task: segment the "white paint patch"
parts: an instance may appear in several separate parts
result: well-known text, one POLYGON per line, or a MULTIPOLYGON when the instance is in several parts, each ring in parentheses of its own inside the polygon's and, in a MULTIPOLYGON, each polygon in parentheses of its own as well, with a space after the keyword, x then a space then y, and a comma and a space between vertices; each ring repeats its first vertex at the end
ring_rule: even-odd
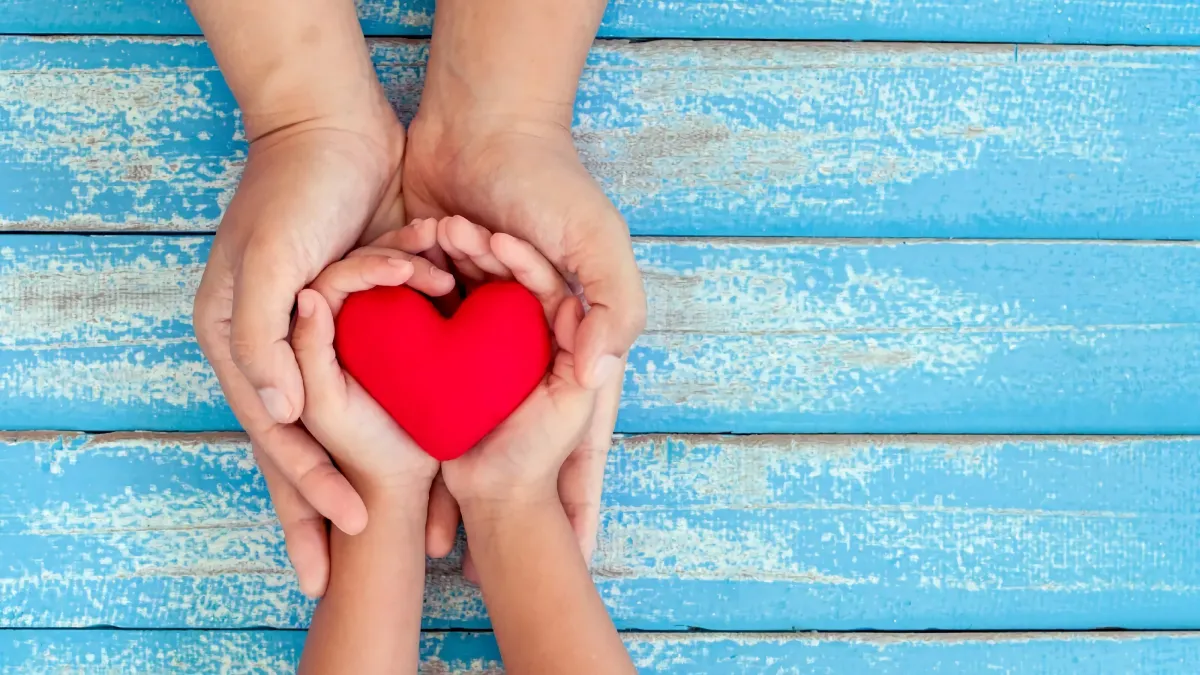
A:
POLYGON ((1112 68, 1058 68, 1014 62, 1012 46, 963 46, 827 45, 778 42, 656 41, 645 43, 598 43, 594 58, 603 62, 584 71, 579 98, 592 104, 579 111, 575 137, 585 164, 624 210, 670 201, 677 212, 690 192, 705 212, 747 213, 767 210, 775 217, 811 217, 813 210, 835 209, 840 216, 881 215, 893 201, 891 187, 975 170, 980 159, 999 155, 1016 158, 1062 157, 1103 164, 1120 162, 1124 155, 1112 100, 1112 68), (710 92, 729 92, 739 103, 728 102, 710 92))
POLYGON ((203 263, 174 264, 168 260, 175 257, 143 256, 116 264, 109 258, 94 255, 61 257, 13 252, 0 259, 15 259, 0 269, 0 347, 33 346, 55 348, 120 345, 128 338, 148 347, 155 342, 146 338, 166 327, 190 324, 192 301, 203 273, 203 263))
POLYGON ((0 389, 9 400, 20 399, 41 402, 47 405, 75 401, 113 406, 139 406, 161 404, 181 408, 197 405, 220 405, 225 401, 218 381, 208 363, 198 356, 184 360, 165 357, 134 346, 105 354, 104 359, 88 358, 86 352, 73 356, 37 355, 30 361, 17 361, 0 371, 0 389))
POLYGON ((162 208, 149 194, 150 184, 184 198, 201 193, 211 193, 222 208, 229 203, 245 162, 244 149, 217 159, 192 154, 163 152, 162 144, 167 141, 182 143, 188 141, 177 128, 184 123, 194 124, 197 119, 238 115, 231 105, 214 105, 210 92, 220 73, 214 68, 166 68, 147 70, 84 69, 0 70, 0 110, 6 112, 11 133, 0 135, 0 152, 11 161, 35 166, 51 162, 63 167, 72 190, 72 201, 56 208, 67 217, 95 208, 98 198, 125 193, 133 198, 133 209, 125 218, 134 224, 151 218, 160 229, 175 222, 192 223, 194 218, 154 212, 162 208))
POLYGON ((800 247, 793 258, 777 246, 752 247, 714 243, 697 247, 705 255, 697 268, 680 268, 659 244, 640 244, 649 308, 647 332, 637 344, 665 356, 634 371, 636 405, 653 408, 681 406, 724 411, 784 410, 805 413, 853 410, 863 398, 891 394, 902 378, 917 374, 935 382, 940 379, 959 381, 985 364, 999 351, 1015 349, 1028 335, 1016 329, 1036 321, 1018 305, 1007 309, 976 294, 942 286, 930 280, 907 275, 900 269, 875 269, 870 256, 872 246, 800 247), (815 277, 823 288, 810 292, 815 277))

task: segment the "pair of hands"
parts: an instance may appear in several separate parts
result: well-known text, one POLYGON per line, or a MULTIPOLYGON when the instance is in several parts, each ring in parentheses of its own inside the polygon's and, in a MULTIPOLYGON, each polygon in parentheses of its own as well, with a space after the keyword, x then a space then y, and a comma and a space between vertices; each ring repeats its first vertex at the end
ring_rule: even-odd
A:
MULTIPOLYGON (((458 216, 437 221, 429 218, 388 234, 327 267, 297 298, 297 315, 291 341, 303 378, 305 394, 304 427, 326 448, 372 512, 396 504, 412 504, 411 494, 430 494, 429 513, 445 515, 432 521, 457 523, 458 503, 476 513, 498 513, 516 507, 534 505, 557 507, 556 477, 563 462, 582 437, 594 412, 596 392, 580 386, 576 378, 574 357, 583 308, 554 267, 528 243, 504 234, 494 234, 458 216), (444 250, 459 270, 468 269, 469 285, 493 279, 515 279, 539 298, 557 346, 551 371, 522 405, 475 448, 453 461, 440 463, 421 450, 371 396, 340 367, 333 344, 335 318, 349 294, 380 286, 408 285, 432 297, 448 299, 455 286, 452 277, 417 255, 444 250)), ((426 550, 437 558, 448 554, 455 541, 440 530, 426 530, 426 550)), ((473 577, 469 556, 464 562, 464 570, 473 577)))
MULTIPOLYGON (((645 299, 625 223, 579 161, 567 129, 554 123, 493 117, 461 110, 442 114, 421 109, 407 136, 394 115, 348 115, 293 124, 259 136, 252 142, 243 179, 218 230, 195 304, 194 319, 200 346, 212 364, 232 409, 249 435, 284 530, 289 553, 304 592, 314 597, 323 594, 329 571, 327 518, 348 534, 362 531, 367 510, 355 487, 334 467, 322 443, 296 422, 305 408, 305 384, 289 339, 291 311, 299 292, 354 246, 403 227, 409 217, 439 219, 457 213, 532 244, 562 274, 578 282, 591 308, 572 337, 574 380, 595 394, 590 424, 561 465, 556 488, 587 559, 594 550, 604 469, 620 397, 625 355, 645 324, 645 299)), ((435 490, 431 497, 427 541, 431 554, 450 550, 457 530, 459 512, 451 499, 435 490)), ((461 277, 479 279, 490 263, 449 247, 461 277)), ((431 268, 415 263, 413 274, 437 275, 431 268)), ((439 262, 438 248, 426 254, 439 262)))

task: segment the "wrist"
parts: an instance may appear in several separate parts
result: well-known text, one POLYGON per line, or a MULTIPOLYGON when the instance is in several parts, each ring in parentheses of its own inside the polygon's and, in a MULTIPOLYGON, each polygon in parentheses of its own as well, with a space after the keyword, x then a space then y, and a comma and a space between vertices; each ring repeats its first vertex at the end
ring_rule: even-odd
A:
POLYGON ((418 514, 423 521, 426 514, 431 486, 436 469, 430 474, 421 472, 410 475, 396 476, 367 476, 351 471, 343 471, 351 485, 364 501, 370 521, 374 521, 378 518, 393 520, 418 514))
POLYGON ((441 117, 457 111, 526 120, 537 120, 569 129, 580 76, 606 4, 605 0, 520 0, 502 3, 480 3, 473 0, 439 0, 434 21, 438 27, 433 36, 420 108, 441 117))
POLYGON ((527 527, 531 521, 549 514, 564 513, 560 500, 555 490, 549 490, 501 496, 472 496, 459 501, 463 522, 469 536, 478 537, 498 530, 502 530, 510 524, 519 528, 527 527))

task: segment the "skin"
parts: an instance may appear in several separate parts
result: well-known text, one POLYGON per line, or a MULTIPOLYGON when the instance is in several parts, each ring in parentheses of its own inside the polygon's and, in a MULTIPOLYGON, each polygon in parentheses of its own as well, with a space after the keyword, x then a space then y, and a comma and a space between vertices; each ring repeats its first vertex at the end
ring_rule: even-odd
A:
MULTIPOLYGON (((342 532, 356 534, 368 527, 369 507, 350 481, 337 470, 320 441, 296 423, 306 403, 301 371, 287 335, 297 294, 354 246, 401 228, 409 216, 433 219, 459 213, 530 242, 562 273, 580 284, 591 308, 580 326, 576 378, 598 394, 591 424, 559 471, 558 493, 586 559, 594 550, 603 473, 619 400, 625 355, 645 323, 645 299, 624 221, 580 163, 569 134, 571 108, 581 68, 605 4, 599 0, 508 0, 487 3, 447 0, 438 3, 431 59, 420 107, 407 138, 377 81, 351 0, 189 0, 241 109, 250 145, 244 175, 220 225, 194 306, 195 332, 235 414, 249 434, 273 500, 302 589, 312 597, 324 593, 329 576, 328 519, 342 532)), ((427 528, 429 553, 443 556, 452 546, 460 511, 439 480, 432 491, 427 528)))
POLYGON ((467 257, 497 276, 519 280, 538 297, 553 327, 557 351, 551 372, 514 414, 465 456, 440 465, 445 487, 461 505, 487 607, 509 673, 631 673, 636 672, 595 588, 557 491, 559 468, 586 433, 595 410, 597 392, 577 383, 574 353, 584 313, 557 272, 531 245, 506 235, 489 236, 475 225, 457 219, 417 224, 333 264, 299 295, 293 342, 307 391, 303 422, 331 453, 366 503, 370 519, 365 531, 353 537, 335 532, 331 541, 332 571, 328 592, 315 613, 300 667, 300 673, 416 672, 424 566, 425 497, 439 469, 339 365, 333 347, 334 319, 347 294, 379 285, 409 284, 430 294, 440 292, 429 263, 383 245, 429 241, 427 232, 437 231, 443 246, 461 254, 482 233, 488 240, 484 251, 467 257))
POLYGON ((416 672, 425 570, 424 540, 429 492, 439 467, 341 367, 333 348, 334 320, 348 294, 380 285, 408 284, 427 293, 445 292, 429 262, 393 249, 375 246, 358 249, 345 259, 330 266, 297 299, 297 317, 291 341, 303 376, 307 404, 301 417, 308 430, 328 449, 351 484, 363 498, 369 517, 367 527, 354 537, 334 529, 330 540, 331 568, 328 591, 315 612, 300 667, 300 673, 367 673, 416 672))

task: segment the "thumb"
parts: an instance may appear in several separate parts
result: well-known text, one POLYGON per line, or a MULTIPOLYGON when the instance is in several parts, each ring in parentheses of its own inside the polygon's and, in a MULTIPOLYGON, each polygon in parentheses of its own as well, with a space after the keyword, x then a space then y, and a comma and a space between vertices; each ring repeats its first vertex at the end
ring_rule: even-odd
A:
POLYGON ((571 256, 571 267, 579 281, 590 308, 578 330, 576 349, 576 376, 581 385, 596 390, 611 378, 620 376, 620 364, 645 326, 647 313, 645 292, 626 226, 615 210, 605 222, 592 226, 584 237, 577 241, 571 256))
POLYGON ((288 340, 292 309, 296 297, 307 281, 303 271, 298 268, 295 260, 281 254, 278 247, 252 241, 247 244, 235 283, 230 331, 231 356, 238 368, 255 389, 272 419, 279 423, 295 422, 303 408, 304 398, 301 375, 295 355, 288 340))

